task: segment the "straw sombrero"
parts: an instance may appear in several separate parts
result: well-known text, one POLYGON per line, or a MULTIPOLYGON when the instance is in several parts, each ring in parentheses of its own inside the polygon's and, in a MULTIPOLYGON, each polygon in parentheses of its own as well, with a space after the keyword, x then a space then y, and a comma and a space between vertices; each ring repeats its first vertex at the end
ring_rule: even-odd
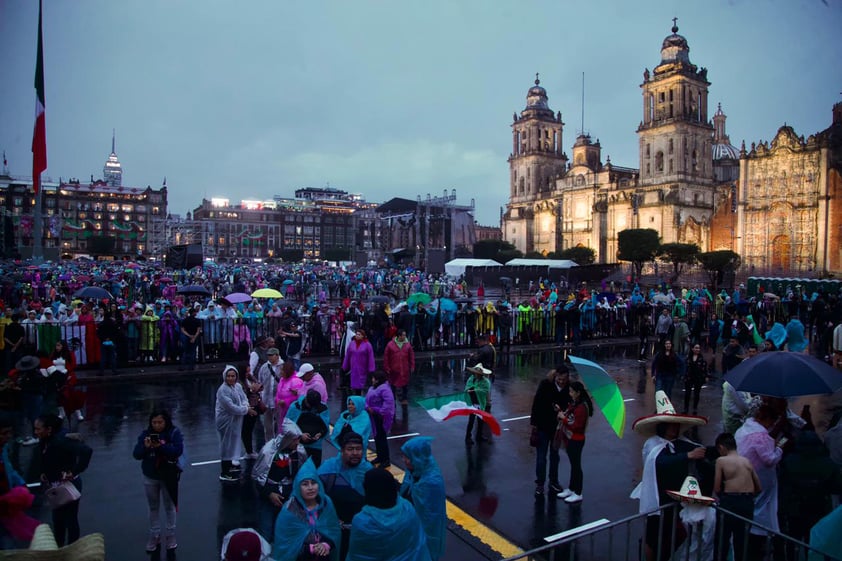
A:
POLYGON ((492 370, 484 368, 482 364, 480 362, 474 366, 465 368, 467 371, 475 374, 479 374, 490 375, 492 372, 492 370))
POLYGON ((666 493, 672 498, 685 504, 709 506, 715 503, 715 498, 705 496, 701 493, 700 486, 696 478, 692 476, 687 476, 684 481, 679 491, 667 490, 666 493))
POLYGON ((656 426, 660 423, 676 423, 691 426, 701 426, 707 424, 708 418, 694 415, 677 414, 674 407, 664 391, 659 391, 655 393, 656 413, 652 415, 645 416, 638 419, 633 423, 633 430, 641 434, 648 435, 654 434, 656 426))

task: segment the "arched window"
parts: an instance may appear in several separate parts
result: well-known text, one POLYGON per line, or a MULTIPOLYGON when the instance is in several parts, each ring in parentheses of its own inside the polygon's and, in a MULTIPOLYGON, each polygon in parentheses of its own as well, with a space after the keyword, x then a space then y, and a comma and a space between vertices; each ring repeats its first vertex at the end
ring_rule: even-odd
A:
POLYGON ((659 150, 655 156, 655 168, 656 172, 663 172, 664 168, 664 152, 659 150))

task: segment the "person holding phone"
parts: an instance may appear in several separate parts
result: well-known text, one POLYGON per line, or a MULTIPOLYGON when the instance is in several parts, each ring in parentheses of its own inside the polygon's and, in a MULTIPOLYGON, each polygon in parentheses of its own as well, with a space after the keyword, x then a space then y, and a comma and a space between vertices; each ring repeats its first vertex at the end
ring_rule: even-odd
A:
POLYGON ((178 483, 180 478, 181 468, 178 464, 183 452, 183 437, 181 431, 174 426, 169 412, 163 409, 156 409, 150 414, 148 427, 141 432, 134 447, 133 456, 136 460, 140 460, 149 513, 149 530, 146 551, 152 553, 161 545, 161 529, 160 512, 162 504, 166 520, 164 543, 167 550, 174 550, 177 546, 176 531, 176 515, 178 500, 178 483))

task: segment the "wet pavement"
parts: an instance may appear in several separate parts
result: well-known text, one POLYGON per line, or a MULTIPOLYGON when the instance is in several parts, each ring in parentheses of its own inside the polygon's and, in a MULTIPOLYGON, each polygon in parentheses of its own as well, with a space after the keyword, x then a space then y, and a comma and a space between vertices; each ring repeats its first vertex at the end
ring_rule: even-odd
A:
MULTIPOLYGON (((436 437, 432 448, 445 477, 448 499, 458 508, 520 550, 544 544, 544 537, 602 518, 617 520, 637 512, 637 502, 628 498, 640 475, 643 438, 631 431, 631 422, 653 410, 653 386, 644 368, 636 361, 636 347, 618 343, 582 348, 577 355, 599 362, 616 378, 627 404, 626 434, 619 440, 597 411, 590 422, 583 456, 584 480, 583 502, 572 506, 552 497, 534 498, 534 451, 528 444, 530 406, 538 382, 562 356, 561 351, 519 352, 501 356, 493 387, 493 411, 504 431, 490 443, 465 447, 465 418, 436 423, 418 405, 400 407, 390 441, 393 464, 401 468, 399 446, 415 433, 436 437)), ((256 524, 255 492, 248 478, 237 484, 220 484, 214 413, 215 392, 221 381, 221 365, 208 365, 194 373, 179 373, 179 377, 131 375, 101 379, 88 384, 86 419, 78 429, 95 452, 89 468, 83 475, 84 487, 80 518, 83 533, 104 532, 109 558, 128 561, 148 559, 144 551, 148 521, 139 463, 131 455, 138 434, 146 427, 150 410, 159 404, 169 408, 185 436, 185 447, 190 466, 181 477, 177 559, 194 560, 218 559, 219 543, 231 528, 256 524)), ((410 388, 410 400, 464 389, 464 358, 438 358, 420 358, 410 388)), ((499 539, 478 539, 456 523, 451 521, 446 560, 500 559, 499 539)), ((711 417, 712 422, 698 431, 702 442, 709 445, 720 431, 721 384, 714 382, 703 389, 699 413, 711 417)), ((339 413, 341 400, 335 369, 325 365, 321 370, 329 385, 331 419, 339 413)), ((797 412, 803 402, 812 403, 815 419, 827 418, 830 407, 840 405, 824 397, 792 403, 797 412)), ((566 456, 562 452, 560 477, 565 486, 569 473, 566 456)), ((680 411, 683 393, 677 386, 672 399, 680 411)), ((20 459, 25 466, 32 448, 20 448, 20 459)), ((38 479, 32 470, 24 475, 29 482, 38 479)), ((336 452, 325 446, 325 458, 336 452)), ((42 519, 48 520, 49 512, 41 510, 42 519)))

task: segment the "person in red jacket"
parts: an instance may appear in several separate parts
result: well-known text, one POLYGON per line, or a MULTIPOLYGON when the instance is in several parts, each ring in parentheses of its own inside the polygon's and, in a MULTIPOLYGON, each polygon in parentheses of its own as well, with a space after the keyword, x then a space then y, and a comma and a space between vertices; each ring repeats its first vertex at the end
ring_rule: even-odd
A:
POLYGON ((559 412, 558 417, 563 434, 563 439, 571 466, 569 487, 563 492, 558 494, 558 498, 564 499, 566 503, 576 503, 582 501, 583 473, 581 460, 583 448, 585 443, 585 433, 589 418, 593 413, 593 404, 582 383, 578 381, 570 382, 570 395, 572 401, 565 412, 559 412))
POLYGON ((408 387, 410 376, 415 369, 415 358, 413 349, 408 340, 404 329, 398 329, 396 336, 386 346, 384 356, 383 369, 386 373, 389 382, 396 393, 401 405, 408 405, 408 387))

